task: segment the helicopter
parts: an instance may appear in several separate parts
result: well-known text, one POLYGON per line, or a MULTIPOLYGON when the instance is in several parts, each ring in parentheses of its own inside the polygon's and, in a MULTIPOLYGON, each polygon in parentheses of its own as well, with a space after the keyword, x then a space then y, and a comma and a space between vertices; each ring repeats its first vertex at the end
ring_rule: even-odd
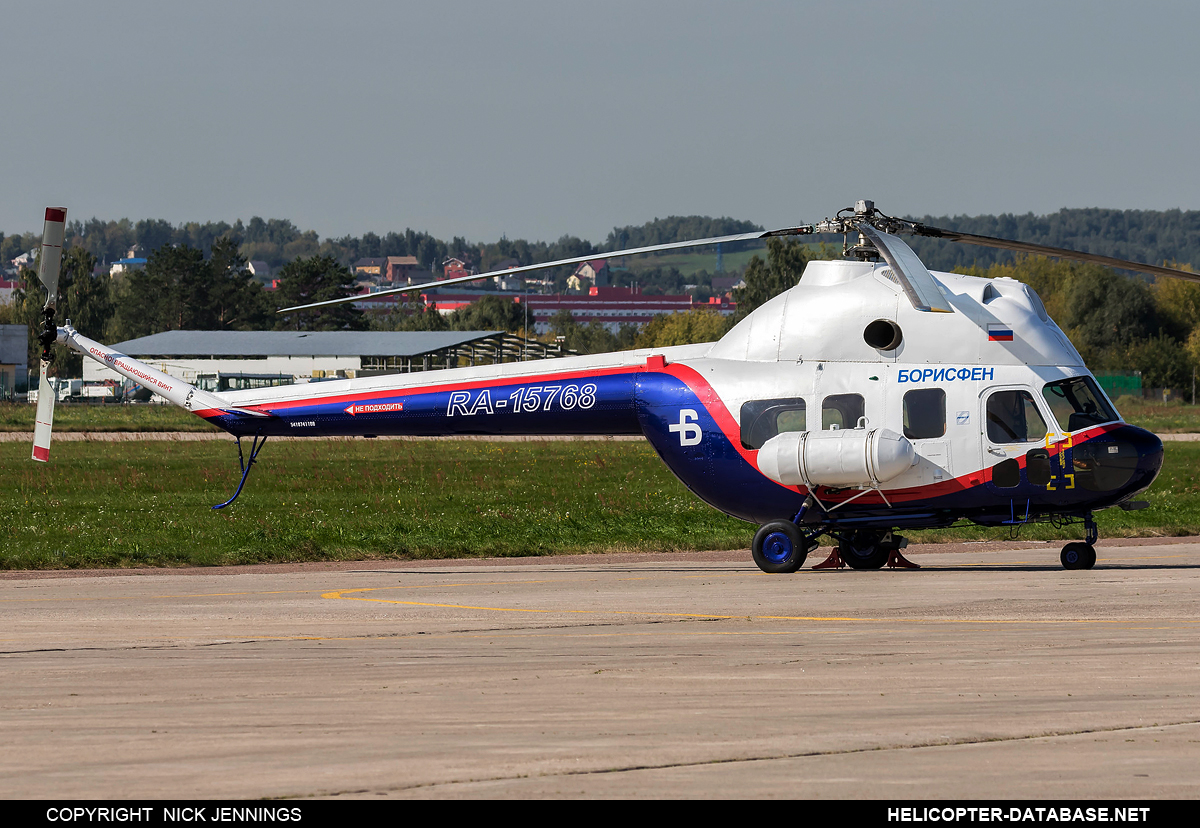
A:
MULTIPOLYGON (((782 236, 843 235, 843 259, 808 263, 798 284, 755 309, 716 342, 489 365, 218 393, 199 389, 79 334, 54 320, 65 208, 47 209, 39 276, 49 295, 43 313, 41 376, 45 384, 55 341, 70 347, 235 436, 242 477, 233 496, 213 509, 227 508, 240 495, 262 446, 272 436, 489 435, 642 435, 679 480, 707 505, 757 526, 751 558, 766 573, 795 573, 825 536, 834 547, 820 568, 918 567, 903 556, 905 530, 945 528, 963 522, 1015 531, 1033 522, 1082 527, 1084 538, 1064 545, 1059 560, 1066 569, 1090 569, 1096 564, 1096 511, 1107 508, 1138 509, 1149 504, 1133 499, 1150 486, 1162 467, 1163 445, 1153 433, 1125 422, 1034 291, 1020 281, 929 271, 901 236, 927 237, 1091 262, 1149 274, 1200 281, 1196 274, 1076 251, 952 231, 885 215, 866 199, 815 224, 614 251, 619 256, 782 236)), ((39 394, 33 458, 48 461, 55 394, 39 394)), ((489 271, 376 293, 407 293, 496 276, 489 271)), ((511 268, 504 275, 581 263, 595 255, 511 268)), ((352 300, 347 298, 281 309, 284 314, 352 300)))

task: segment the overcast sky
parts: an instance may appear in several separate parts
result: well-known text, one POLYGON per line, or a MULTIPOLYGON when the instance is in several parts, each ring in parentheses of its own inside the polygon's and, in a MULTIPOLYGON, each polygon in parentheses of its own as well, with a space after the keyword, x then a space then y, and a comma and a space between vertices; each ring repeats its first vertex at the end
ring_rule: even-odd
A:
POLYGON ((675 214, 730 215, 772 227, 814 221, 866 197, 891 214, 1049 212, 1061 207, 1200 208, 1199 3, 1178 2, 724 2, 277 2, 7 2, 0 24, 0 232, 38 230, 45 205, 66 205, 71 218, 164 218, 174 222, 283 217, 325 236, 415 228, 441 237, 554 239, 566 233, 601 242, 611 228, 675 214))

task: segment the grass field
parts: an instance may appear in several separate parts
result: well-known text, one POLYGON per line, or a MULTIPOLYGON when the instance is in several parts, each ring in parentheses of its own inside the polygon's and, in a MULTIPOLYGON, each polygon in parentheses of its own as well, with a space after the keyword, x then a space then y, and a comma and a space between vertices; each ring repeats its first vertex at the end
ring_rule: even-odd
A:
MULTIPOLYGON (((52 464, 32 463, 25 443, 0 443, 0 519, 4 527, 0 569, 200 565, 294 561, 506 556, 630 550, 655 551, 747 548, 756 528, 718 513, 688 493, 643 442, 546 442, 542 443, 347 441, 269 443, 239 502, 219 513, 208 508, 232 494, 237 482, 234 446, 223 442, 58 443, 52 464)), ((1163 536, 1200 534, 1200 443, 1167 443, 1165 470, 1147 497, 1152 507, 1138 512, 1107 511, 1098 515, 1102 536, 1163 536)), ((1005 538, 1007 531, 967 528, 906 534, 915 541, 1005 538)), ((1042 539, 1067 537, 1048 527, 1029 527, 1021 536, 1042 539)))
MULTIPOLYGON (((174 405, 143 404, 127 405, 74 403, 57 403, 54 412, 54 431, 59 432, 84 432, 99 431, 122 432, 167 432, 176 431, 199 432, 219 432, 217 428, 196 416, 174 405)), ((9 432, 33 431, 36 406, 22 403, 0 403, 0 431, 9 432)))

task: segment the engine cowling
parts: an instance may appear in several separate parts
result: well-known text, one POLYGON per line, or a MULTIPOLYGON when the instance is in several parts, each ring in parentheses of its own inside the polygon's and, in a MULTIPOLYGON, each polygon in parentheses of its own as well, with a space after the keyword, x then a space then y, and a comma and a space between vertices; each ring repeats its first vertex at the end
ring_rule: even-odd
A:
POLYGON ((772 437, 758 450, 757 463, 759 470, 770 479, 785 485, 803 485, 810 488, 819 485, 843 488, 873 488, 900 475, 917 460, 915 448, 907 438, 888 429, 849 429, 814 432, 785 432, 772 437))

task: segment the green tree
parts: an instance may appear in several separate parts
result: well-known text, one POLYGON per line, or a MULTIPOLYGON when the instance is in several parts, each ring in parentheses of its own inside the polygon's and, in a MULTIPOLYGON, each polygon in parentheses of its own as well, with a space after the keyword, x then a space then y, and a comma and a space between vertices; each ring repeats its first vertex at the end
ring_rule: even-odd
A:
POLYGON ((652 348, 706 342, 713 342, 721 338, 730 328, 733 317, 726 317, 704 308, 694 308, 690 311, 656 315, 637 337, 635 346, 639 348, 652 348))
POLYGON ((85 336, 99 340, 103 338, 106 326, 113 309, 109 278, 105 275, 95 276, 96 257, 82 247, 72 247, 65 252, 62 265, 62 279, 65 283, 65 288, 60 288, 61 297, 58 316, 60 320, 69 319, 76 330, 85 336))
POLYGON ((449 330, 450 326, 446 319, 433 304, 424 302, 419 292, 404 294, 404 300, 397 308, 387 313, 378 313, 370 319, 372 330, 399 331, 440 331, 449 330))
MULTIPOLYGON (((287 264, 279 273, 279 286, 273 298, 283 307, 326 301, 354 295, 354 279, 348 268, 328 256, 315 256, 310 258, 298 258, 287 264)), ((366 329, 367 322, 363 314, 351 302, 279 316, 275 329, 315 330, 366 329)))
POLYGON ((1122 276, 1109 269, 1086 265, 1077 268, 1067 287, 1064 299, 1065 314, 1060 323, 1088 364, 1113 368, 1120 367, 1122 352, 1135 342, 1151 338, 1160 326, 1154 299, 1147 285, 1142 281, 1122 276))
POLYGON ((811 256, 807 246, 797 241, 774 237, 767 240, 768 258, 765 263, 757 254, 751 258, 743 277, 746 287, 733 291, 734 299, 737 303, 737 319, 743 318, 755 309, 774 297, 796 285, 811 256))
POLYGON ((607 327, 594 320, 585 325, 576 321, 568 309, 562 308, 552 316, 549 323, 551 331, 556 337, 562 336, 564 348, 583 354, 603 353, 632 348, 637 336, 637 329, 631 325, 621 325, 617 334, 613 334, 607 327))
POLYGON ((449 320, 450 329, 461 331, 478 330, 499 330, 514 332, 521 328, 524 320, 524 309, 508 296, 493 296, 484 296, 476 301, 454 311, 449 320))
MULTIPOLYGON (((107 279, 93 277, 96 259, 84 248, 72 247, 63 252, 55 317, 56 325, 64 325, 68 319, 78 332, 90 338, 101 339, 111 308, 107 279)), ((28 366, 34 370, 40 361, 41 347, 38 338, 42 330, 42 312, 46 299, 45 292, 35 270, 23 269, 20 276, 26 287, 15 295, 12 313, 15 322, 24 322, 30 328, 28 366)), ((82 356, 63 345, 55 344, 52 349, 54 356, 52 374, 61 377, 80 377, 82 370, 82 356)))
POLYGON ((1159 335, 1131 343, 1123 350, 1122 361, 1128 370, 1141 371, 1143 388, 1171 388, 1180 389, 1190 386, 1193 370, 1196 364, 1186 345, 1160 331, 1159 335))
POLYGON ((254 279, 246 267, 246 259, 241 255, 236 238, 223 237, 213 241, 209 260, 210 278, 204 307, 206 330, 248 330, 269 327, 270 314, 266 293, 261 283, 254 279))
MULTIPOLYGON (((1191 333, 1200 323, 1200 283, 1167 277, 1159 277, 1151 288, 1159 317, 1168 333, 1180 340, 1186 340, 1191 333)), ((1180 266, 1172 262, 1169 266, 1174 266, 1190 272, 1193 268, 1189 265, 1180 266)))

